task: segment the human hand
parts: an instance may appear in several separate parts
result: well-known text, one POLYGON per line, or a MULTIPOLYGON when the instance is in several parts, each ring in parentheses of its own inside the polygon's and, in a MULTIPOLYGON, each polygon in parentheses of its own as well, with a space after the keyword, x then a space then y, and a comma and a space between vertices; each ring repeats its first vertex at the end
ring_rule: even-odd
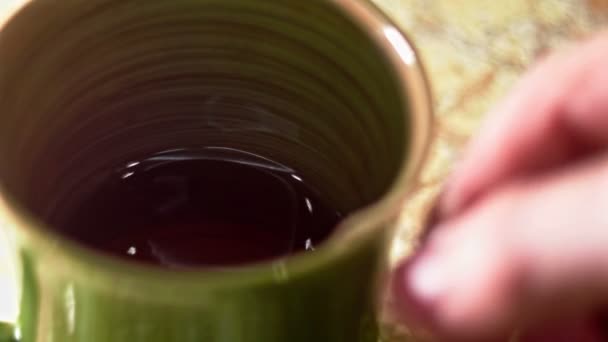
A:
POLYGON ((526 330, 525 338, 555 341, 603 341, 596 314, 608 301, 608 152, 608 56, 608 31, 588 41, 545 59, 523 78, 508 98, 493 111, 449 180, 437 208, 437 221, 417 254, 398 269, 395 277, 394 288, 406 321, 429 329, 437 333, 441 340, 477 340, 500 339, 515 329, 526 330))

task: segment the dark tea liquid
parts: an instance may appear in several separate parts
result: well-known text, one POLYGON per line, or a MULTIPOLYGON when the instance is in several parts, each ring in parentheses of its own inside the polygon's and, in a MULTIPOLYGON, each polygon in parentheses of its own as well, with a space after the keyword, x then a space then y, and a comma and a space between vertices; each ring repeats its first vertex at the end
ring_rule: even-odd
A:
POLYGON ((69 214, 61 226, 69 236, 87 245, 111 254, 143 262, 170 267, 230 266, 278 258, 301 251, 312 250, 329 235, 342 217, 341 213, 329 205, 293 171, 286 167, 263 158, 239 151, 210 149, 201 151, 177 151, 158 154, 116 168, 69 214))

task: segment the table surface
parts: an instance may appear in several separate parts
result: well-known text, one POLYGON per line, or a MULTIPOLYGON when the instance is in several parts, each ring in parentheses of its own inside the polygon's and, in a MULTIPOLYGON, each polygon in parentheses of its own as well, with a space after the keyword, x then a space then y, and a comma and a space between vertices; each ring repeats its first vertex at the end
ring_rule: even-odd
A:
MULTIPOLYGON (((437 134, 430 159, 417 187, 416 193, 406 205, 401 226, 391 252, 392 260, 396 260, 406 255, 415 244, 415 237, 423 217, 442 182, 465 143, 476 130, 489 107, 504 95, 523 72, 542 54, 551 49, 558 48, 598 30, 608 22, 608 0, 373 0, 383 9, 408 33, 418 48, 428 73, 434 97, 434 107, 437 120, 437 134)), ((1 261, 6 259, 7 247, 0 230, 0 321, 11 319, 14 315, 15 298, 11 294, 13 287, 10 277, 10 265, 1 261)), ((4 21, 27 0, 0 0, 0 24, 4 21)), ((401 341, 407 333, 406 328, 390 325, 386 330, 385 341, 401 341)))

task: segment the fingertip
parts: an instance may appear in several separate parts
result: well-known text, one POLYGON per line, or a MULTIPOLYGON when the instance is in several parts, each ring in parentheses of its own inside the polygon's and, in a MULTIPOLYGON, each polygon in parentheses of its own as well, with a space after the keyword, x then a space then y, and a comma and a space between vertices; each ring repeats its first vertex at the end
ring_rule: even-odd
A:
POLYGON ((423 242, 423 246, 418 253, 405 261, 395 271, 393 290, 403 321, 408 325, 424 331, 430 331, 436 336, 448 337, 450 341, 462 339, 473 340, 481 336, 486 340, 497 335, 502 336, 504 332, 503 323, 510 307, 502 300, 510 295, 511 277, 513 273, 510 264, 511 260, 503 253, 499 243, 494 240, 500 238, 485 229, 478 229, 480 223, 467 216, 457 220, 430 226, 423 242))
POLYGON ((409 258, 399 265, 395 270, 392 285, 393 294, 397 303, 397 313, 400 319, 415 330, 433 330, 434 326, 433 303, 429 297, 419 296, 417 289, 418 285, 414 285, 415 282, 412 281, 412 272, 418 267, 417 264, 421 258, 421 254, 417 254, 409 258))
POLYGON ((449 283, 444 273, 433 256, 420 254, 403 262, 395 271, 392 285, 394 297, 396 301, 399 318, 406 324, 409 330, 413 332, 415 336, 423 336, 433 341, 451 341, 455 342, 464 341, 470 342, 475 341, 491 342, 496 341, 508 341, 504 334, 500 331, 477 329, 461 329, 450 324, 446 325, 442 318, 441 307, 442 300, 449 295, 449 283))

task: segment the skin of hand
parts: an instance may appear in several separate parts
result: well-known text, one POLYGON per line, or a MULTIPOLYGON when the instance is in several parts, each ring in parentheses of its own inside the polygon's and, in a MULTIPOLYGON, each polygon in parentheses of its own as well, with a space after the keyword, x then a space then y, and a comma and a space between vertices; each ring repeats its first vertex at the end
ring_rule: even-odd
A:
POLYGON ((478 136, 474 138, 448 182, 436 208, 436 218, 416 255, 404 262, 395 273, 393 287, 405 322, 434 332, 440 341, 501 341, 514 330, 523 331, 522 340, 547 341, 595 341, 608 340, 597 313, 608 301, 608 31, 543 59, 525 75, 507 98, 490 113, 478 136))

